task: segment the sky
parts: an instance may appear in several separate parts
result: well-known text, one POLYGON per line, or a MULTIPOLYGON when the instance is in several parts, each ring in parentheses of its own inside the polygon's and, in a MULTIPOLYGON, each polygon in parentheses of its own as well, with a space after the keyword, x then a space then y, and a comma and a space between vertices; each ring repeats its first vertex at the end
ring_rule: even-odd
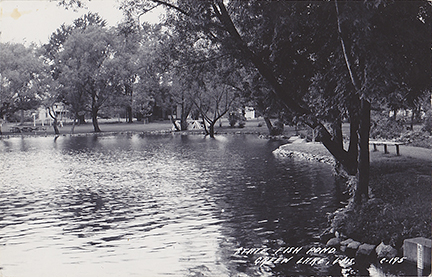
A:
MULTIPOLYGON (((71 24, 75 19, 80 17, 90 11, 99 13, 102 18, 106 20, 109 26, 113 26, 122 21, 123 16, 121 12, 118 8, 118 0, 96 0, 86 1, 87 9, 80 9, 76 12, 71 9, 66 10, 63 6, 58 6, 58 1, 40 0, 0 0, 0 42, 5 42, 24 43, 26 46, 33 42, 39 45, 47 43, 51 34, 64 23, 71 24)), ((141 21, 157 22, 159 14, 155 13, 141 16, 141 21)))

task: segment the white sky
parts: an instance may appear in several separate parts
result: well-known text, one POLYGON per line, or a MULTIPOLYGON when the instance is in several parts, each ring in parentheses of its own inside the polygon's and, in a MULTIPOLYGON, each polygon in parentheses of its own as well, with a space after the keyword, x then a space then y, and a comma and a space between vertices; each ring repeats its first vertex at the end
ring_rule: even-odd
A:
MULTIPOLYGON (((23 43, 27 45, 33 42, 40 45, 48 42, 50 35, 63 23, 70 24, 76 19, 90 11, 98 13, 102 18, 106 20, 109 26, 113 26, 122 21, 123 16, 121 11, 118 8, 118 0, 97 0, 85 1, 88 9, 80 9, 76 12, 71 9, 67 10, 63 7, 57 5, 58 1, 40 0, 0 0, 0 42, 7 42, 23 43)), ((159 13, 145 14, 140 18, 141 22, 145 20, 151 22, 157 22, 159 13)))

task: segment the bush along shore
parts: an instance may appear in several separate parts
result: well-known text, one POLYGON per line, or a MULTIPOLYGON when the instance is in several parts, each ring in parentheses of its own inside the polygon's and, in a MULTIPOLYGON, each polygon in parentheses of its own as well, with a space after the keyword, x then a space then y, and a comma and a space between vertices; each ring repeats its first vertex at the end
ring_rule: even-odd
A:
MULTIPOLYGON (((385 264, 396 267, 405 262, 403 247, 404 240, 417 237, 431 238, 431 230, 432 220, 430 216, 431 206, 430 198, 432 194, 430 185, 432 181, 430 173, 432 169, 432 155, 426 163, 423 156, 416 158, 417 153, 431 150, 422 148, 405 147, 401 149, 403 154, 398 157, 395 153, 385 154, 381 152, 371 152, 370 199, 360 206, 356 207, 350 202, 342 202, 347 199, 341 199, 342 207, 329 215, 329 226, 320 237, 320 242, 329 247, 334 247, 347 256, 356 258, 356 262, 372 264, 385 264)), ((281 146, 273 152, 276 156, 330 164, 334 170, 335 161, 324 147, 319 143, 289 143, 281 146)), ((346 176, 337 176, 337 171, 333 170, 336 180, 341 179, 345 181, 345 189, 349 195, 350 179, 346 176)), ((400 275, 406 275, 402 271, 400 275)))

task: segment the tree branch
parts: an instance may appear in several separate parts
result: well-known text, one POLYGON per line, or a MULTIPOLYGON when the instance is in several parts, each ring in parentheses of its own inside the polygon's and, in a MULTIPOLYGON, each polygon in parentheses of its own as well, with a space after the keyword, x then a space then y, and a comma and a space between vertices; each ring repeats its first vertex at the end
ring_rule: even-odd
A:
POLYGON ((49 107, 47 107, 48 113, 52 119, 56 119, 57 118, 53 115, 51 110, 53 110, 49 107))
POLYGON ((342 36, 342 32, 340 18, 339 9, 337 0, 335 0, 336 15, 337 17, 338 35, 340 40, 343 53, 345 61, 350 77, 352 83, 357 93, 359 92, 359 89, 358 84, 353 73, 351 64, 349 59, 344 40, 342 36))
POLYGON ((150 0, 158 4, 160 4, 166 6, 170 8, 172 8, 187 16, 192 16, 189 13, 179 7, 167 2, 159 0, 150 0))
POLYGON ((282 100, 284 106, 288 109, 303 115, 310 115, 311 112, 307 109, 298 104, 295 100, 291 98, 287 92, 278 81, 274 75, 272 70, 251 50, 249 48, 242 38, 234 25, 222 0, 217 0, 217 5, 219 9, 220 13, 219 19, 225 27, 227 32, 228 32, 241 51, 246 55, 255 66, 263 77, 271 84, 274 89, 273 91, 278 98, 282 100))
POLYGON ((220 55, 206 59, 205 59, 194 61, 190 63, 177 65, 173 66, 175 68, 188 67, 188 66, 200 64, 205 63, 221 58, 228 56, 230 54, 224 54, 220 55))

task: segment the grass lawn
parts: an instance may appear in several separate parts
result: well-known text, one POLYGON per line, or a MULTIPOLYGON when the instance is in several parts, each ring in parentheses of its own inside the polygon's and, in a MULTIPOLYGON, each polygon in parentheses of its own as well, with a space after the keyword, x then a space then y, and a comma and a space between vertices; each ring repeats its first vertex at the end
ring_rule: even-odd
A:
MULTIPOLYGON (((173 125, 170 120, 161 121, 157 121, 146 124, 142 122, 136 121, 134 123, 130 124, 116 120, 109 120, 99 119, 98 121, 102 133, 113 133, 130 132, 137 133, 157 131, 169 131, 173 130, 173 125)), ((215 128, 215 132, 220 134, 241 132, 244 133, 268 134, 268 130, 263 119, 247 120, 244 128, 230 127, 227 120, 222 120, 222 126, 216 125, 215 128)), ((11 127, 17 126, 16 123, 3 124, 1 131, 2 130, 3 135, 53 135, 54 131, 52 126, 46 125, 44 126, 38 125, 39 130, 31 132, 19 133, 13 133, 9 131, 11 127)), ((90 120, 86 124, 76 125, 74 130, 74 134, 93 133, 93 126, 90 120)), ((59 128, 61 135, 71 134, 72 125, 70 123, 59 128)), ((291 135, 295 133, 294 127, 285 127, 285 135, 291 135)), ((187 132, 199 133, 203 133, 205 130, 196 130, 187 132)), ((23 124, 23 126, 33 127, 32 123, 23 124)))

